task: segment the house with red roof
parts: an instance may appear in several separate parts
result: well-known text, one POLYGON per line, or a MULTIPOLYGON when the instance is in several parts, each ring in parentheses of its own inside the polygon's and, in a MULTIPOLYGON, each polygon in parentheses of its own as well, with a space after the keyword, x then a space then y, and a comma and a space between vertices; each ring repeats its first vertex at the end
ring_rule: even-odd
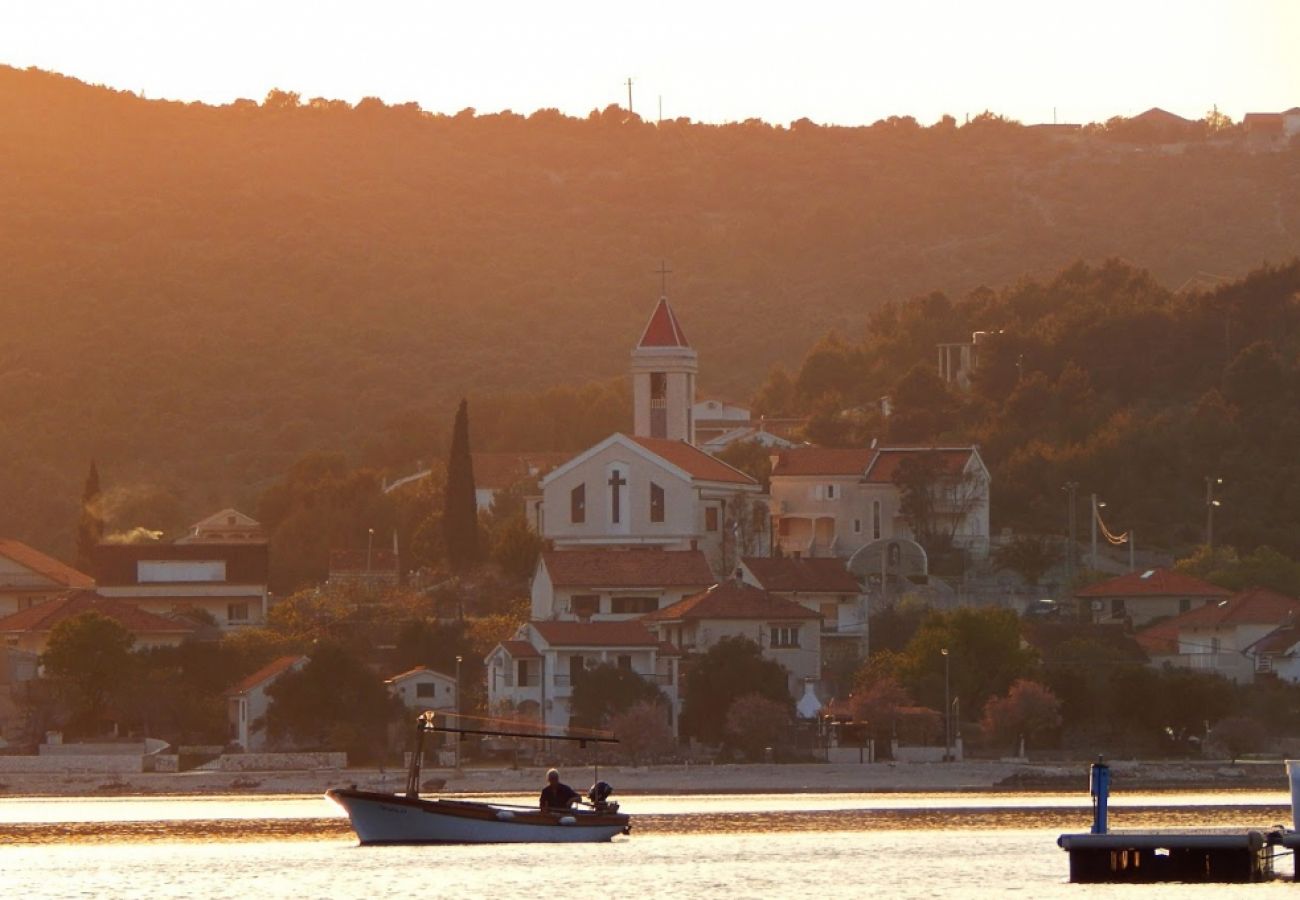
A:
MULTIPOLYGON (((1154 665, 1170 664, 1223 676, 1239 683, 1250 683, 1261 669, 1261 661, 1277 650, 1282 639, 1271 636, 1287 633, 1300 625, 1300 600, 1260 587, 1253 587, 1214 602, 1204 604, 1172 618, 1158 623, 1138 633, 1138 640, 1148 651, 1154 665)), ((1268 671, 1270 667, 1265 663, 1262 671, 1268 671)))
POLYGON ((534 620, 565 619, 587 621, 619 620, 634 618, 675 602, 714 583, 716 579, 703 552, 699 550, 667 550, 645 549, 616 550, 584 549, 548 550, 540 554, 531 587, 532 603, 531 615, 534 620))
POLYGON ((488 705, 494 713, 509 714, 561 728, 569 726, 574 685, 581 679, 585 671, 599 665, 613 665, 634 673, 663 692, 675 734, 680 711, 678 650, 655 636, 640 620, 591 621, 550 620, 525 623, 511 640, 500 643, 486 656, 488 705))
POLYGON ((421 665, 397 674, 384 681, 389 692, 411 710, 457 710, 457 686, 455 677, 421 665))
POLYGON ((821 616, 820 641, 824 664, 867 658, 869 647, 869 615, 868 598, 862 583, 848 569, 843 558, 744 557, 741 562, 739 576, 746 583, 762 589, 774 596, 798 603, 821 616))
POLYGON ((266 714, 272 701, 267 691, 281 677, 288 672, 301 670, 309 661, 307 656, 287 655, 274 660, 240 680, 226 691, 227 709, 230 741, 238 745, 246 752, 258 752, 268 749, 268 737, 266 729, 266 714))
POLYGON ((849 558, 872 543, 916 539, 913 530, 902 510, 904 489, 901 477, 906 474, 907 462, 918 460, 932 470, 936 529, 951 535, 954 544, 976 558, 985 558, 989 551, 989 509, 991 478, 976 446, 897 446, 855 449, 795 448, 773 454, 770 486, 774 542, 784 556, 849 558))
POLYGON ((689 654, 706 652, 724 637, 744 637, 756 643, 766 657, 780 663, 790 672, 789 687, 793 700, 803 696, 805 683, 821 681, 822 675, 821 644, 821 614, 793 601, 734 578, 727 580, 640 619, 660 639, 689 654))
POLYGON ((1173 617, 1231 597, 1233 592, 1177 571, 1162 567, 1139 572, 1132 572, 1085 587, 1075 592, 1075 599, 1082 614, 1095 623, 1121 623, 1140 628, 1159 619, 1173 617))
POLYGON ((4 617, 0 619, 0 641, 10 647, 36 654, 42 653, 53 629, 61 623, 88 612, 94 612, 116 621, 134 636, 136 648, 178 645, 197 630, 197 624, 182 618, 162 616, 142 609, 134 604, 114 597, 104 596, 92 590, 78 590, 65 593, 4 617))
POLYGON ((25 609, 70 590, 94 589, 94 578, 17 540, 0 538, 0 617, 25 609))

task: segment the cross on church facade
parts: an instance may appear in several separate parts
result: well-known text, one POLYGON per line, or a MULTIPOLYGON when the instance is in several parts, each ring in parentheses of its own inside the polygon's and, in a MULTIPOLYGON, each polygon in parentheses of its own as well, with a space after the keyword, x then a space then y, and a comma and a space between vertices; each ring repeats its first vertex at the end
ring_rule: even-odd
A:
POLYGON ((620 471, 614 469, 608 482, 611 489, 611 517, 612 523, 617 524, 621 522, 621 487, 626 486, 628 482, 622 476, 620 471))
POLYGON ((667 274, 671 274, 672 270, 668 269, 665 261, 661 260, 660 267, 656 270, 656 273, 661 275, 661 294, 666 296, 666 278, 667 274))

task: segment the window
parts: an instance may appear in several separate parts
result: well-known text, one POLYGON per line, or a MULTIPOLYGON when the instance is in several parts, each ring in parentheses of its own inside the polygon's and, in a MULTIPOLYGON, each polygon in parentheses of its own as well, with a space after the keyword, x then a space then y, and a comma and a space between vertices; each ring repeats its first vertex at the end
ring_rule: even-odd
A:
POLYGON ((874 500, 872 506, 872 534, 873 540, 879 540, 882 535, 882 527, 881 504, 880 500, 874 500))
POLYGON ((599 612, 599 595, 593 594, 573 595, 571 602, 571 608, 574 615, 579 618, 586 619, 599 612))
POLYGON ((1179 612, 1184 613, 1189 612, 1191 608, 1191 602, 1190 598, 1181 598, 1179 601, 1179 612))
POLYGON ((665 519, 665 493, 664 488, 652 482, 650 484, 650 521, 654 523, 662 523, 665 519))
POLYGON ((416 694, 417 698, 431 698, 436 696, 436 684, 432 683, 418 683, 416 686, 416 694))
POLYGON ((799 647, 799 626, 770 626, 770 647, 775 649, 799 647))
POLYGON ((618 614, 645 614, 657 610, 658 606, 657 597, 611 597, 611 613, 618 614))
POLYGON ((1126 608, 1124 598, 1113 598, 1111 604, 1111 618, 1123 618, 1126 614, 1126 608))
POLYGON ((829 484, 825 486, 825 495, 827 500, 835 500, 837 497, 837 486, 833 484, 829 484))
POLYGON ((585 522, 585 483, 579 485, 572 489, 571 494, 571 506, 570 521, 574 524, 580 524, 585 522))
POLYGON ((719 530, 719 511, 717 507, 705 507, 705 529, 709 532, 715 532, 719 530))
POLYGON ((536 686, 534 682, 530 679, 530 668, 527 660, 521 659, 516 661, 517 678, 516 681, 517 686, 521 687, 536 686))
POLYGON ((243 603, 229 603, 227 606, 227 620, 232 623, 237 622, 247 622, 249 619, 249 604, 245 602, 243 603))
POLYGON ((856 534, 860 534, 862 530, 862 524, 860 519, 855 518, 853 521, 853 532, 856 534))
POLYGON ((573 655, 569 657, 569 677, 571 685, 576 685, 585 671, 585 659, 580 655, 573 655))
POLYGON ((628 671, 632 671, 632 657, 629 655, 619 655, 617 659, 617 665, 620 670, 628 671))
POLYGON ((141 583, 171 583, 224 582, 226 578, 226 560, 142 560, 137 562, 137 581, 141 583))

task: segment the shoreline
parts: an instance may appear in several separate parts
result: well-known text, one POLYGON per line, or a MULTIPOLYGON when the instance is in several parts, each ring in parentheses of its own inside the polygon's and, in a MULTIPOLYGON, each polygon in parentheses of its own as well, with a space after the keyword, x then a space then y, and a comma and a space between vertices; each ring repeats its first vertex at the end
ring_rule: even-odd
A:
MULTIPOLYGON (((1011 760, 943 763, 769 764, 675 765, 638 767, 601 765, 598 777, 613 784, 619 796, 658 794, 692 795, 832 793, 1088 793, 1088 762, 1038 763, 1011 760)), ((406 772, 398 769, 357 768, 279 771, 100 774, 92 773, 0 773, 0 805, 7 799, 51 797, 168 797, 314 795, 332 787, 349 785, 394 792, 404 789, 406 772)), ((1279 801, 1289 800, 1290 791, 1283 761, 1180 761, 1146 762, 1111 760, 1113 790, 1120 792, 1246 790, 1279 791, 1279 801)), ((424 770, 423 790, 482 796, 532 793, 544 782, 545 767, 494 767, 424 770)), ((593 767, 569 765, 561 772, 574 785, 585 784, 593 767)))

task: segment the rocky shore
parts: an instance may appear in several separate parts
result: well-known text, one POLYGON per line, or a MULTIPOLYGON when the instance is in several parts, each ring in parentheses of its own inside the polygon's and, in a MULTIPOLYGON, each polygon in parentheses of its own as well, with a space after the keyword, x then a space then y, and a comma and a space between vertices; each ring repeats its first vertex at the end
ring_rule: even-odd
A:
MULTIPOLYGON (((1016 761, 968 761, 959 763, 684 765, 637 767, 601 766, 600 777, 615 784, 619 794, 713 794, 1006 791, 1087 792, 1087 762, 1045 764, 1016 761)), ((96 774, 0 774, 0 798, 41 796, 232 795, 316 794, 332 786, 355 784, 367 788, 396 791, 403 787, 406 773, 397 769, 320 769, 295 771, 96 774)), ((1205 761, 1130 762, 1112 761, 1114 790, 1277 790, 1283 797, 1289 792, 1285 769, 1280 760, 1243 762, 1205 761)), ((451 769, 427 769, 424 774, 425 789, 456 793, 496 795, 530 793, 544 782, 543 768, 466 767, 458 772, 451 769)), ((592 775, 590 768, 573 766, 565 770, 571 783, 582 784, 592 775)))

